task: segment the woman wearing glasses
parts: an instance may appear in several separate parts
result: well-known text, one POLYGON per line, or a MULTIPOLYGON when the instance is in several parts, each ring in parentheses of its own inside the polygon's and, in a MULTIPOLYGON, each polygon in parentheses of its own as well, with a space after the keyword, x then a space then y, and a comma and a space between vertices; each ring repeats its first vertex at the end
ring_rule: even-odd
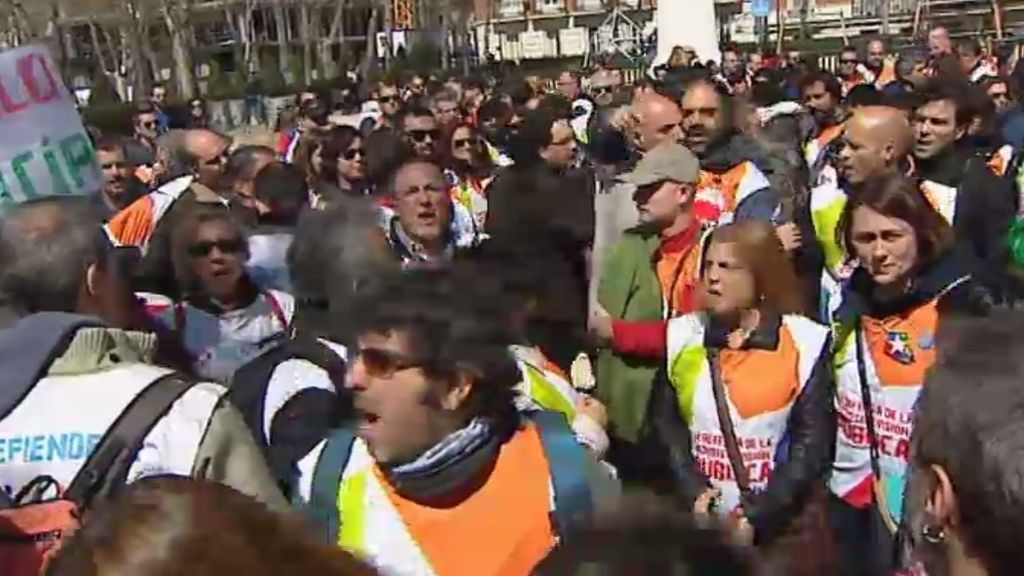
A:
POLYGON ((151 310, 166 325, 177 332, 191 357, 193 369, 197 376, 223 382, 228 381, 235 370, 289 332, 294 310, 293 298, 285 293, 271 290, 261 291, 249 277, 244 266, 248 258, 247 243, 241 226, 226 210, 207 208, 190 213, 176 226, 172 235, 172 259, 174 272, 183 294, 182 301, 151 310))
POLYGON ((486 188, 494 177, 495 166, 488 152, 481 134, 476 128, 462 123, 449 133, 443 144, 443 152, 445 156, 445 174, 452 199, 467 209, 471 215, 478 229, 483 229, 486 221, 487 207, 486 188))
POLYGON ((356 129, 348 126, 335 127, 328 133, 320 152, 320 167, 319 182, 313 187, 317 198, 316 205, 335 202, 345 197, 359 197, 367 195, 371 190, 367 181, 366 154, 362 137, 356 129))
POLYGON ((825 527, 824 506, 808 506, 824 494, 835 425, 828 328, 802 316, 798 281, 771 224, 749 220, 717 228, 712 234, 702 262, 703 310, 669 320, 667 335, 668 373, 673 396, 664 400, 666 430, 682 493, 697 514, 718 516, 756 544, 768 561, 788 562, 795 546, 806 548, 795 562, 811 571, 782 564, 780 574, 823 574, 813 540, 815 529, 825 527))

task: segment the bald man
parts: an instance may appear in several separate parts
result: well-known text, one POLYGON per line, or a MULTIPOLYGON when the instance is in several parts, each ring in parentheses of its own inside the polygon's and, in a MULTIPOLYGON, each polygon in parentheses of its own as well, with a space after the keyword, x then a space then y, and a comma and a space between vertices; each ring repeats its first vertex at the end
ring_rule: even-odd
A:
POLYGON ((843 138, 843 143, 838 156, 839 171, 842 180, 851 185, 859 184, 865 181, 897 174, 907 171, 907 160, 913 146, 913 132, 905 114, 895 108, 880 106, 869 106, 856 109, 847 122, 843 138))
POLYGON ((632 108, 635 124, 633 136, 636 147, 643 152, 648 152, 664 142, 677 141, 682 139, 681 123, 683 118, 679 105, 670 99, 658 93, 644 95, 632 108))

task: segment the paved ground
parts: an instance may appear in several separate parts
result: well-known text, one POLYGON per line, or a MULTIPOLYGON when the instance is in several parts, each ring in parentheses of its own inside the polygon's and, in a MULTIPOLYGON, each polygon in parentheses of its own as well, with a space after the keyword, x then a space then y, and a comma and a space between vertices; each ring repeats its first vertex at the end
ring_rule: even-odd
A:
POLYGON ((264 127, 247 127, 231 131, 230 134, 234 139, 235 146, 256 145, 261 145, 275 148, 277 143, 277 134, 264 127))

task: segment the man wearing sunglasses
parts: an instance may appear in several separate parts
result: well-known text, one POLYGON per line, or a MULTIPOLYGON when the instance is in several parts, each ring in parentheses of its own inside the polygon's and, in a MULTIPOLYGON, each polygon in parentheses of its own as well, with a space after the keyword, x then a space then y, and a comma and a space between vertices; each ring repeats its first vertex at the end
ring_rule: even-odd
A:
POLYGON ((375 298, 360 306, 345 387, 353 396, 356 417, 351 426, 335 433, 300 462, 299 496, 309 503, 323 536, 362 556, 383 572, 400 575, 475 573, 486 574, 530 574, 560 538, 568 538, 589 519, 595 508, 615 504, 619 488, 587 450, 577 443, 563 415, 551 412, 517 413, 513 389, 521 377, 508 348, 513 338, 501 327, 499 297, 478 287, 475 270, 416 270, 385 281, 375 298), (487 528, 500 521, 500 531, 487 528))
POLYGON ((157 147, 156 141, 160 133, 159 128, 159 122, 157 110, 151 104, 140 104, 133 112, 132 116, 133 132, 133 137, 125 142, 126 162, 141 176, 140 180, 147 183, 151 183, 150 179, 144 176, 149 174, 154 166, 157 147))
POLYGON ((400 91, 396 83, 389 81, 383 81, 378 84, 374 97, 378 104, 382 115, 381 118, 379 128, 395 128, 398 114, 402 104, 400 91))
POLYGON ((415 105, 407 108, 400 116, 400 124, 403 140, 410 148, 417 159, 432 162, 438 158, 438 146, 440 142, 440 131, 438 123, 430 109, 415 105))

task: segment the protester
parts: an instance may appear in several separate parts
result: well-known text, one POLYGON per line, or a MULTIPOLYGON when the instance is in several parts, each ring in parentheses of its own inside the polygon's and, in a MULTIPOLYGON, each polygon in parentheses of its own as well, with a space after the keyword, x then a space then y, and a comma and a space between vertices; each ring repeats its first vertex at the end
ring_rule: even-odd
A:
POLYGON ((442 131, 450 131, 463 121, 458 94, 450 90, 444 90, 435 95, 432 100, 432 106, 431 110, 436 118, 439 126, 442 131))
POLYGON ((302 173, 292 165, 272 164, 260 171, 252 186, 259 214, 258 225, 248 233, 248 258, 246 269, 256 285, 265 290, 276 290, 290 293, 292 284, 287 263, 287 256, 300 215, 309 204, 309 191, 302 173))
POLYGON ((160 121, 157 111, 152 105, 140 104, 134 110, 132 115, 133 137, 125 142, 125 148, 126 160, 143 182, 150 183, 146 168, 151 169, 155 161, 157 137, 161 134, 160 127, 160 121))
POLYGON ((324 104, 316 97, 302 102, 298 109, 297 122, 283 156, 284 162, 293 163, 300 142, 314 133, 322 130, 327 124, 328 111, 324 104))
POLYGON ((692 312, 696 309, 700 250, 698 246, 700 226, 694 211, 695 188, 699 180, 699 162, 691 152, 677 143, 666 142, 652 149, 625 179, 637 189, 635 200, 640 214, 639 225, 627 231, 612 249, 603 267, 598 292, 600 308, 591 315, 591 332, 607 345, 598 357, 598 396, 608 407, 613 438, 610 458, 625 480, 664 482, 670 477, 659 431, 650 415, 660 413, 654 405, 668 401, 655 385, 656 376, 665 356, 665 319, 692 312))
POLYGON ((721 517, 760 548, 782 574, 825 574, 824 566, 810 567, 825 540, 823 502, 826 473, 829 467, 835 423, 828 328, 801 316, 803 304, 795 274, 771 226, 763 222, 743 221, 714 230, 702 262, 703 310, 669 320, 667 338, 669 379, 678 399, 677 434, 672 438, 683 445, 673 447, 681 461, 681 492, 686 494, 696 514, 721 517), (806 515, 818 515, 818 526, 806 515), (820 545, 804 549, 815 538, 820 545))
POLYGON ((943 355, 929 375, 917 406, 906 509, 907 529, 915 560, 922 562, 928 574, 947 574, 951 576, 1013 574, 1019 564, 1019 514, 1021 495, 1014 479, 1019 478, 1020 460, 1017 456, 1021 439, 1018 429, 1022 402, 1018 381, 1020 355, 1017 336, 1022 325, 1019 312, 1008 313, 997 322, 978 322, 963 318, 947 320, 938 344, 943 355))
POLYGON ((569 70, 561 72, 556 81, 556 87, 559 93, 563 95, 568 101, 573 102, 582 97, 583 93, 581 85, 581 79, 578 73, 569 70))
POLYGON ((858 51, 854 46, 845 46, 840 53, 838 75, 841 83, 843 96, 848 97, 853 90, 858 87, 864 85, 873 85, 876 79, 874 75, 861 63, 858 51))
POLYGON ((453 200, 465 207, 472 215, 478 229, 485 229, 487 212, 487 188, 495 174, 495 167, 488 152, 482 134, 475 128, 467 124, 460 124, 452 130, 442 144, 444 154, 445 173, 450 194, 453 200))
POLYGON ((437 161, 439 156, 439 147, 441 136, 437 121, 429 109, 418 106, 410 106, 403 111, 398 118, 404 142, 412 149, 417 158, 426 161, 437 161))
POLYGON ((255 211, 256 207, 254 187, 255 180, 260 171, 275 160, 275 151, 269 147, 254 145, 240 146, 233 150, 227 160, 224 170, 224 179, 231 183, 231 189, 234 199, 239 203, 249 209, 255 211))
POLYGON ((1011 298, 1005 274, 1008 261, 1008 248, 1005 237, 1016 212, 1016 195, 1009 183, 995 175, 986 164, 985 158, 977 156, 964 140, 973 117, 966 87, 941 82, 920 95, 920 104, 914 112, 916 175, 921 179, 921 190, 932 205, 953 227, 958 245, 978 261, 977 278, 999 300, 1011 298))
POLYGON ((194 98, 188 104, 188 116, 184 126, 189 129, 206 129, 210 128, 209 120, 206 103, 202 98, 194 98))
POLYGON ((129 573, 162 574, 170 576, 216 576, 228 573, 273 576, 293 572, 317 576, 370 576, 375 573, 345 552, 323 544, 296 518, 272 512, 253 499, 219 484, 208 482, 192 482, 178 477, 164 477, 138 482, 117 500, 95 511, 84 528, 60 551, 44 572, 48 576, 118 576, 129 573))
POLYGON ((1005 77, 989 78, 983 83, 986 93, 996 107, 997 117, 995 123, 998 128, 1001 142, 1010 146, 1017 152, 1024 150, 1024 113, 1012 89, 1009 81, 1005 77))
POLYGON ((364 141, 359 132, 350 126, 334 127, 327 135, 320 150, 320 161, 319 180, 313 185, 317 200, 317 206, 343 201, 345 197, 358 197, 369 193, 369 184, 367 178, 367 150, 364 145, 364 141))
POLYGON ((928 370, 936 362, 935 339, 947 310, 953 307, 983 313, 988 305, 966 267, 953 250, 953 233, 944 218, 929 205, 913 180, 899 177, 864 183, 851 194, 840 220, 839 233, 845 251, 857 258, 858 265, 846 287, 841 308, 836 313, 835 359, 838 423, 836 452, 831 479, 831 523, 842 552, 842 574, 891 574, 896 526, 900 524, 913 411, 928 370))
POLYGON ((682 101, 682 119, 683 143, 700 159, 701 179, 696 189, 695 208, 703 227, 710 228, 736 220, 751 218, 772 222, 779 219, 779 195, 752 159, 759 155, 754 144, 744 138, 736 131, 733 101, 710 81, 699 79, 687 85, 682 101))
POLYGON ((192 368, 199 376, 226 383, 237 368, 286 335, 290 327, 295 303, 290 295, 273 290, 263 290, 255 284, 244 266, 249 257, 247 243, 240 225, 222 208, 209 207, 193 210, 176 223, 171 240, 171 256, 174 274, 182 295, 181 300, 151 299, 148 305, 150 313, 179 335, 192 358, 192 368))
POLYGON ((957 42, 956 52, 959 59, 961 72, 973 83, 980 83, 986 79, 993 78, 998 76, 998 71, 992 68, 984 57, 980 43, 974 39, 964 39, 957 42))
POLYGON ((805 146, 805 156, 810 172, 810 181, 815 184, 822 173, 831 162, 831 157, 839 143, 839 139, 843 131, 843 120, 841 108, 842 88, 836 77, 826 73, 815 73, 807 76, 801 80, 800 88, 804 105, 810 110, 817 124, 817 130, 805 146))
POLYGON ((507 348, 515 338, 500 325, 499 295, 476 293, 472 271, 415 270, 384 284, 370 302, 387 301, 389 306, 361 305, 357 343, 345 387, 353 392, 358 417, 352 428, 336 433, 301 463, 300 495, 318 515, 323 535, 385 572, 404 575, 459 572, 465 565, 483 573, 529 574, 560 539, 568 539, 593 511, 614 506, 618 487, 598 462, 576 443, 562 414, 543 412, 521 417, 515 408, 513 388, 520 376, 507 348), (502 518, 500 532, 479 529, 498 516, 502 518), (372 528, 382 522, 394 523, 389 531, 372 528))
POLYGON ((486 231, 492 242, 499 244, 525 261, 531 261, 551 271, 551 276, 534 292, 541 295, 537 303, 539 310, 534 323, 528 328, 530 340, 543 348, 560 367, 567 368, 582 349, 585 331, 588 287, 587 262, 594 235, 593 178, 571 171, 576 152, 576 140, 568 121, 549 110, 542 109, 528 115, 514 138, 512 151, 515 164, 498 175, 489 187, 486 231))
POLYGON ((491 159, 499 167, 507 167, 513 163, 509 149, 511 137, 510 123, 513 115, 512 107, 498 99, 491 99, 484 102, 479 108, 477 115, 477 124, 483 132, 491 159))
POLYGON ((931 58, 935 61, 943 57, 953 53, 953 46, 948 29, 943 26, 938 26, 931 29, 928 34, 928 47, 931 58))
POLYGON ((93 196, 93 203, 99 216, 104 220, 108 219, 133 202, 144 193, 142 185, 135 177, 126 160, 125 148, 123 140, 119 138, 103 137, 95 144, 97 159, 102 175, 102 186, 98 194, 93 196))
POLYGON ((454 228, 453 201, 448 193, 443 172, 439 166, 417 159, 410 159, 398 168, 390 182, 389 194, 394 200, 394 214, 387 219, 386 227, 387 239, 396 260, 406 266, 429 265, 448 261, 454 257, 457 249, 471 247, 477 240, 458 238, 454 228))
POLYGON ((378 83, 377 87, 374 93, 374 99, 380 106, 381 116, 378 128, 383 129, 393 129, 400 128, 397 122, 397 118, 401 104, 401 97, 397 85, 392 81, 385 80, 378 83))
POLYGON ((143 438, 123 439, 137 444, 117 448, 127 461, 95 470, 101 477, 89 479, 98 487, 99 482, 130 483, 144 477, 165 474, 203 478, 224 483, 281 510, 285 504, 237 411, 221 402, 224 389, 208 382, 193 383, 156 364, 157 337, 146 329, 129 286, 128 253, 113 244, 99 226, 86 200, 53 196, 10 207, 0 223, 0 289, 6 312, 16 318, 0 336, 0 352, 7 360, 4 371, 10 404, 4 406, 0 427, 3 437, 51 439, 49 448, 9 452, 0 464, 0 480, 13 496, 31 483, 67 487, 86 463, 88 453, 121 415, 154 402, 135 401, 153 390, 175 390, 176 401, 144 429, 143 438))

